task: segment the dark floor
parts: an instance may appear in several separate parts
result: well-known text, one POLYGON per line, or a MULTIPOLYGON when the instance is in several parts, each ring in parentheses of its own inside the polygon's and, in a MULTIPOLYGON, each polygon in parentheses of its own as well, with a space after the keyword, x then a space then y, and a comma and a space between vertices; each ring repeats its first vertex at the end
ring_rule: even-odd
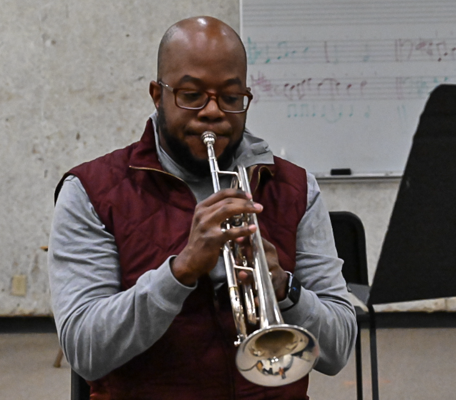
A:
MULTIPOLYGON (((380 399, 385 400, 456 400, 456 329, 449 327, 428 327, 426 328, 380 328, 377 332, 379 371, 380 399)), ((35 332, 47 332, 43 333, 24 333, 10 332, 0 327, 0 400, 70 400, 70 368, 64 359, 60 368, 54 368, 53 364, 58 351, 57 335, 50 329, 36 329, 35 332)), ((356 387, 354 357, 352 357, 346 368, 335 377, 329 377, 313 371, 310 380, 310 394, 312 400, 356 400, 356 387)), ((363 329, 362 338, 364 361, 364 400, 371 400, 370 374, 368 348, 368 331, 363 329)))

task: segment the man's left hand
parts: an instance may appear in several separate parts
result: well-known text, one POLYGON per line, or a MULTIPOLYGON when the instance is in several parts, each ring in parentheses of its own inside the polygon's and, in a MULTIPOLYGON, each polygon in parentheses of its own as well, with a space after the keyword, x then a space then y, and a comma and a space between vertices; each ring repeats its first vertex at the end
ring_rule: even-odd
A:
MULTIPOLYGON (((262 238, 264 250, 268 265, 269 271, 271 275, 271 279, 277 300, 278 301, 284 300, 287 294, 288 282, 288 275, 280 266, 278 257, 276 249, 274 245, 268 241, 266 239, 262 238)), ((238 274, 238 278, 241 282, 246 283, 251 283, 252 278, 251 274, 241 270, 238 274)), ((243 238, 237 241, 240 246, 245 246, 242 242, 246 241, 248 238, 243 238)))

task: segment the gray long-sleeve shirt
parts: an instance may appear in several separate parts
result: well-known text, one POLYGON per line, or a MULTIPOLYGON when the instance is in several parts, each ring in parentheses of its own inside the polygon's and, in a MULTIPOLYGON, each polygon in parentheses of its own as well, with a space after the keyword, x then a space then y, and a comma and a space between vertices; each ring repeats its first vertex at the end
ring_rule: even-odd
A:
MULTIPOLYGON (((150 347, 162 336, 181 309, 183 303, 194 288, 182 285, 173 276, 168 259, 158 269, 145 272, 133 287, 125 291, 120 291, 120 267, 114 237, 105 229, 79 180, 71 175, 65 181, 56 204, 49 245, 49 269, 54 313, 61 345, 73 369, 86 379, 93 380, 100 378, 150 347)), ((321 347, 321 355, 315 369, 327 374, 335 374, 344 366, 352 349, 356 334, 356 319, 341 272, 342 261, 337 258, 329 217, 321 198, 319 189, 314 177, 308 173, 308 189, 307 210, 298 227, 295 275, 303 286, 299 302, 291 309, 282 314, 286 323, 302 326, 315 335, 321 347)), ((160 163, 165 170, 185 180, 199 202, 212 193, 212 183, 210 179, 195 178, 176 164, 158 145, 160 163)), ((246 165, 273 162, 266 143, 246 132, 243 142, 236 155, 236 163, 240 160, 246 165)), ((210 274, 215 286, 219 286, 226 280, 222 258, 218 264, 210 274)), ((222 187, 230 184, 222 178, 222 187)))

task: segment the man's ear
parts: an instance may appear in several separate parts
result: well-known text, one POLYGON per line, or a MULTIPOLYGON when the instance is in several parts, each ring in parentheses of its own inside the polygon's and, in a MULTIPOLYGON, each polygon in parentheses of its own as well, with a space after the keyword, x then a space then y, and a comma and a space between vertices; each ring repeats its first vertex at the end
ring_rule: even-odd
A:
POLYGON ((150 84, 149 88, 149 92, 150 94, 156 109, 158 110, 161 97, 162 89, 160 85, 155 81, 151 81, 150 84))

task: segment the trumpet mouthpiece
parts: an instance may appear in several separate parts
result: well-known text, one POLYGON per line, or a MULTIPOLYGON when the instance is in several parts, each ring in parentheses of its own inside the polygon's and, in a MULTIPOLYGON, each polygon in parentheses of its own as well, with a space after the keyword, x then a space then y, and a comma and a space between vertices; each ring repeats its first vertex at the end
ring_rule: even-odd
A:
POLYGON ((216 140, 216 136, 214 132, 209 131, 205 131, 201 136, 202 141, 207 145, 208 144, 214 144, 216 140))

